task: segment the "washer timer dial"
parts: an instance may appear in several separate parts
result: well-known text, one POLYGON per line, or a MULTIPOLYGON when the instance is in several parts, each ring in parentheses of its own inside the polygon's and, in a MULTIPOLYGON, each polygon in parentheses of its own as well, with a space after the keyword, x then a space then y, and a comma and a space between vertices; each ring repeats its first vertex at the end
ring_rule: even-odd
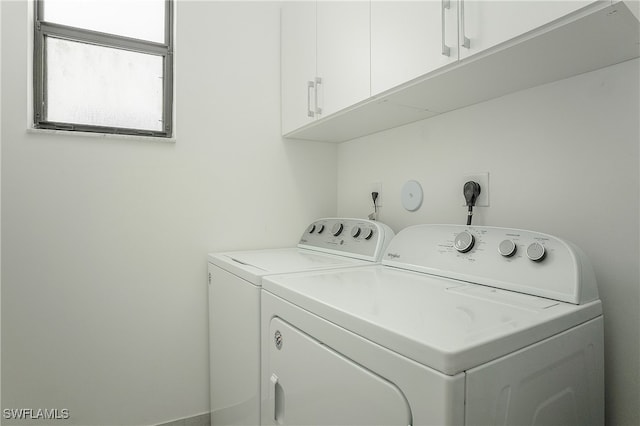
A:
POLYGON ((333 236, 339 236, 342 232, 344 227, 342 223, 336 223, 332 228, 331 232, 333 236))
POLYGON ((454 242, 454 246, 457 251, 461 253, 465 253, 469 251, 473 248, 475 242, 475 238, 471 233, 467 231, 463 231, 456 235, 454 242))

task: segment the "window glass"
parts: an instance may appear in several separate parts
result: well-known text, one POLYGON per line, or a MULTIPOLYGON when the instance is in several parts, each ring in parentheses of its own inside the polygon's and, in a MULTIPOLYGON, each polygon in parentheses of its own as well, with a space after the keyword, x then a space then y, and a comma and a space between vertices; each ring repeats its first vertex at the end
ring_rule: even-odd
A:
POLYGON ((164 0, 45 0, 44 5, 44 15, 43 20, 50 22, 112 34, 163 43, 165 39, 165 4, 164 0))
POLYGON ((163 126, 163 58, 158 56, 76 42, 50 37, 45 37, 47 69, 46 77, 47 99, 46 117, 48 121, 54 122, 161 131, 163 126))

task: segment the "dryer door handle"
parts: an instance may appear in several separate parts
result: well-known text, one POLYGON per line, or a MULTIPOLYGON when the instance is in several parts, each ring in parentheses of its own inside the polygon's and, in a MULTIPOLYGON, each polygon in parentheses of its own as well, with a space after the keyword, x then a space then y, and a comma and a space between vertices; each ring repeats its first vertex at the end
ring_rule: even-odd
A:
POLYGON ((271 394, 273 398, 272 417, 275 423, 280 425, 284 424, 284 391, 279 381, 278 375, 272 374, 270 379, 271 383, 271 394))

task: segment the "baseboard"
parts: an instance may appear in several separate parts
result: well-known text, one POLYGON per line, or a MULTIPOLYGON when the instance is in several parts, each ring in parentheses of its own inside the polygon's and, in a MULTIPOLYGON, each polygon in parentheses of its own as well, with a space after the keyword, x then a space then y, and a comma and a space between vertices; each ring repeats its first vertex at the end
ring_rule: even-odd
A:
POLYGON ((196 416, 180 419, 156 425, 157 426, 211 426, 210 413, 205 414, 197 415, 196 416))

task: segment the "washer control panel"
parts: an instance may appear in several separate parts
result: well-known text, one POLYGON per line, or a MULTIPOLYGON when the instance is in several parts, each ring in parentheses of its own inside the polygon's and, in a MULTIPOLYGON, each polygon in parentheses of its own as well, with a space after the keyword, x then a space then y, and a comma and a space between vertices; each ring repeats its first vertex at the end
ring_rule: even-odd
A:
POLYGON ((324 218, 316 221, 309 225, 301 237, 299 242, 298 247, 359 258, 367 260, 379 261, 384 251, 394 235, 393 231, 386 225, 379 222, 362 219, 344 218, 324 218))
POLYGON ((490 286, 572 303, 580 303, 598 299, 598 294, 594 274, 587 258, 576 246, 556 237, 538 232, 506 228, 451 225, 419 225, 407 228, 398 233, 383 256, 383 263, 387 265, 490 286))

